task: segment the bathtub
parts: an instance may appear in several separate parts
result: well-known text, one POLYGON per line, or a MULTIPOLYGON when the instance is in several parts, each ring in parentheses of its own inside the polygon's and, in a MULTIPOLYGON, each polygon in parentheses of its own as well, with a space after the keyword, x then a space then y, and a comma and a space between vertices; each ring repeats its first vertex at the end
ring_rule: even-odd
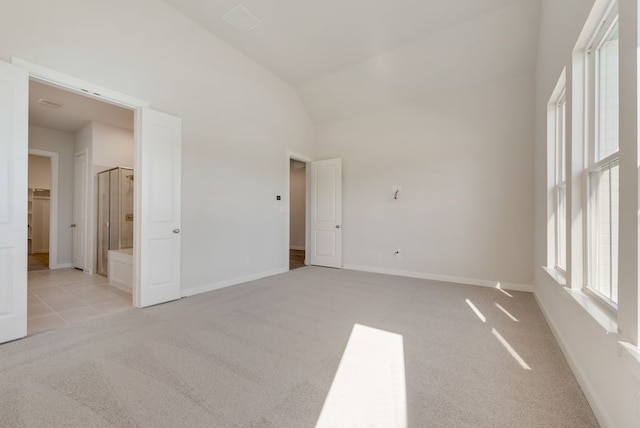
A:
POLYGON ((127 248, 129 249, 111 250, 108 253, 108 261, 109 270, 108 275, 110 285, 132 294, 133 282, 133 248, 127 248))

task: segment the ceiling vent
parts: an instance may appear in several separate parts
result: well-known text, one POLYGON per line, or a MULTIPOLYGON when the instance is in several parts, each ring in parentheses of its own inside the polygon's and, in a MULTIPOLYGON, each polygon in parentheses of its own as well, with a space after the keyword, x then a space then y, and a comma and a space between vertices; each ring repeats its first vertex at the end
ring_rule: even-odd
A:
POLYGON ((41 99, 37 102, 42 105, 50 108, 57 109, 63 107, 63 104, 58 102, 52 101, 45 99, 41 99))
POLYGON ((254 15, 242 4, 238 4, 237 6, 231 9, 223 15, 223 19, 229 24, 241 32, 248 32, 260 25, 262 21, 261 21, 254 15))

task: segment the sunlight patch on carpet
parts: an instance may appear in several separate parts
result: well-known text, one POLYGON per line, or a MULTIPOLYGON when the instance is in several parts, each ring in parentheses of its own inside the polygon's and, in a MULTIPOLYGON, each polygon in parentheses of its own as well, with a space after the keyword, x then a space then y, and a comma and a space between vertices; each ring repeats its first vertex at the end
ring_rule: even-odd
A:
POLYGON ((531 368, 524 360, 502 336, 494 327, 492 330, 493 334, 503 346, 512 356, 522 367, 523 369, 528 370, 532 370, 531 368))
POLYGON ((486 323, 486 318, 478 308, 472 303, 470 299, 466 299, 465 301, 472 310, 480 320, 484 323, 486 323))
POLYGON ((320 428, 339 427, 374 427, 407 428, 407 411, 403 339, 401 335, 361 325, 355 324, 345 350, 316 426, 320 428))

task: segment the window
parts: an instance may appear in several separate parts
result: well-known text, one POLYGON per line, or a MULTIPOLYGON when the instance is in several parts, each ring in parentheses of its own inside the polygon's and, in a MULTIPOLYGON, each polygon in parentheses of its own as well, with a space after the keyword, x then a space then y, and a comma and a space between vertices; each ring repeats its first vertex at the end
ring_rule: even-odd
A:
POLYGON ((567 256, 566 252, 567 234, 566 220, 567 208, 566 181, 566 89, 562 89, 559 99, 555 104, 554 108, 555 122, 555 181, 554 186, 555 208, 555 268, 563 272, 566 272, 566 262, 567 256))
POLYGON ((586 211, 587 220, 585 229, 587 246, 585 270, 586 288, 615 308, 618 301, 618 236, 619 170, 618 115, 619 104, 618 75, 618 11, 614 9, 603 22, 594 36, 586 55, 587 85, 587 117, 588 131, 586 152, 587 156, 586 181, 587 190, 586 211))

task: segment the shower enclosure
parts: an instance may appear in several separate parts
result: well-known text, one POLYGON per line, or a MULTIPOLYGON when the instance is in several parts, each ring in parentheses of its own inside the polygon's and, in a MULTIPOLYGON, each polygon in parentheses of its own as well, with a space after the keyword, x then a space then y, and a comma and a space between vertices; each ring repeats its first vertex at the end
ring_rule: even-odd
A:
POLYGON ((98 220, 97 235, 97 273, 108 276, 108 258, 109 250, 119 250, 133 247, 133 212, 134 200, 133 196, 134 180, 133 169, 119 167, 104 171, 98 174, 98 207, 97 214, 98 220))

